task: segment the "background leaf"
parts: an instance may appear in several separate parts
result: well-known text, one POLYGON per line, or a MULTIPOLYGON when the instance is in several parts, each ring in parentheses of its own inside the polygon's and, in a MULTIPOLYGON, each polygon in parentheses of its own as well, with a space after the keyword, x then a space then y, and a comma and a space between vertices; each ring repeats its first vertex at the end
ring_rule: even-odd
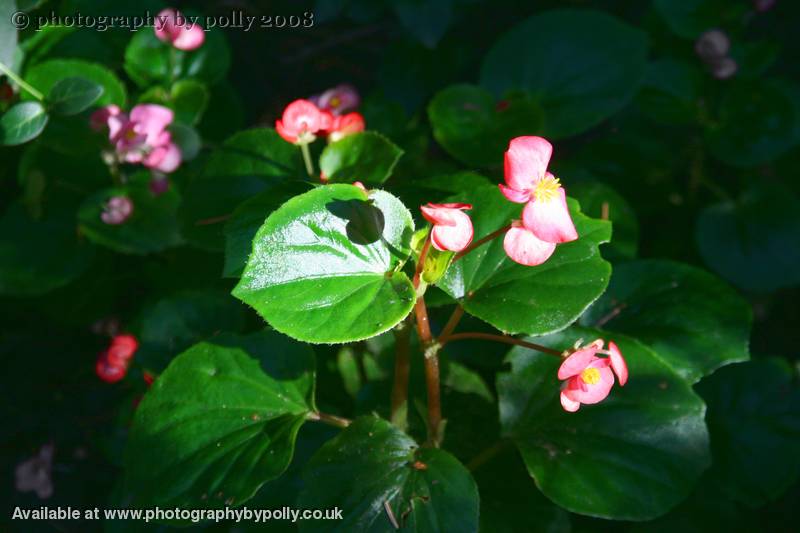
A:
MULTIPOLYGON (((25 80, 44 94, 48 94, 61 79, 72 77, 80 77, 102 86, 104 90, 102 95, 96 101, 97 107, 114 104, 124 108, 126 104, 126 90, 124 85, 114 73, 102 65, 86 61, 74 59, 52 59, 33 66, 26 71, 25 80)), ((33 99, 31 95, 23 94, 22 99, 33 99)))
POLYGON ((49 117, 44 108, 39 102, 32 101, 30 102, 22 102, 15 105, 0 117, 0 145, 11 146, 22 144, 31 140, 39 136, 44 129, 48 121, 49 117))
POLYGON ((340 182, 351 183, 355 181, 360 181, 368 185, 376 185, 381 184, 389 178, 403 151, 393 143, 385 137, 375 132, 362 132, 349 135, 338 141, 328 144, 321 154, 319 163, 321 171, 330 182, 340 182))
POLYGON ((47 98, 51 110, 55 113, 63 115, 73 115, 84 111, 100 98, 104 91, 103 86, 86 79, 79 77, 70 77, 59 80, 50 91, 47 98))

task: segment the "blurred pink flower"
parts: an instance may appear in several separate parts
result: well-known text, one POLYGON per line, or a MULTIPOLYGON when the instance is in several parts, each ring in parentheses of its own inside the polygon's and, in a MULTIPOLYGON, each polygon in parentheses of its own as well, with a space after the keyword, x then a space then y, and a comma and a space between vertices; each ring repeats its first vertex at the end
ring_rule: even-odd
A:
POLYGON ((753 5, 756 10, 760 12, 765 12, 771 9, 777 2, 777 0, 753 0, 753 5))
POLYGON ((473 227, 470 217, 461 211, 471 209, 473 205, 461 203, 453 203, 437 204, 429 203, 420 208, 424 218, 433 224, 431 232, 431 242, 436 250, 459 252, 466 248, 472 240, 474 233, 473 227))
POLYGON ((730 40, 726 33, 718 29, 713 29, 705 32, 695 41, 695 50, 697 54, 703 61, 708 62, 714 61, 722 58, 728 55, 730 48, 730 40))
POLYGON ((34 491, 40 499, 47 499, 53 494, 53 485, 51 477, 54 448, 54 444, 45 444, 40 448, 39 453, 28 460, 17 465, 15 472, 15 486, 17 491, 22 492, 34 491))
POLYGON ((128 198, 124 196, 116 196, 109 199, 104 206, 100 216, 103 222, 110 225, 118 225, 124 223, 132 214, 134 207, 132 201, 128 198))
POLYGON ((321 94, 310 97, 309 100, 319 107, 322 110, 330 111, 335 116, 343 115, 358 108, 361 101, 360 96, 357 90, 354 86, 345 83, 327 90, 321 94))
POLYGON ((276 121, 276 130, 281 137, 287 141, 296 144, 306 144, 312 142, 316 139, 316 133, 330 125, 330 119, 323 114, 312 102, 303 99, 299 99, 290 103, 283 112, 282 118, 276 121))
POLYGON ((614 373, 618 378, 620 386, 624 386, 628 379, 628 372, 627 365, 615 342, 609 342, 608 350, 603 350, 604 342, 601 338, 588 345, 578 349, 564 360, 558 371, 558 379, 565 380, 560 396, 562 407, 569 412, 574 412, 578 410, 581 404, 595 404, 606 398, 615 382, 614 373), (596 357, 598 353, 608 355, 607 358, 596 357))
POLYGON ((343 115, 334 117, 328 131, 328 137, 329 141, 334 142, 354 133, 362 132, 365 128, 365 123, 362 115, 357 112, 353 112, 343 115))
POLYGON ((205 33, 203 29, 200 25, 189 20, 181 13, 174 9, 169 8, 163 10, 157 15, 154 29, 156 37, 161 41, 171 43, 175 48, 186 51, 194 50, 200 47, 204 43, 205 37, 205 33))

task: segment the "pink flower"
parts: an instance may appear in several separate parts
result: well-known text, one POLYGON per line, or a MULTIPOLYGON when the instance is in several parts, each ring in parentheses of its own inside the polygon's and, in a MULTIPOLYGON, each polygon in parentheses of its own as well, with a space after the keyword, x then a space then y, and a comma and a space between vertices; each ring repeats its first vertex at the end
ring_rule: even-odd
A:
POLYGON ((189 51, 199 48, 203 43, 205 39, 205 33, 202 27, 198 24, 191 21, 178 11, 170 8, 162 10, 157 16, 154 29, 156 37, 161 41, 171 43, 173 47, 180 50, 189 51))
POLYGON ((15 470, 15 486, 18 492, 25 492, 34 491, 40 499, 47 499, 53 494, 53 485, 51 477, 52 467, 52 461, 55 449, 53 444, 46 444, 41 447, 39 453, 28 460, 18 464, 15 470))
POLYGON ((109 383, 114 383, 123 379, 127 373, 131 361, 138 348, 138 341, 133 335, 125 334, 114 336, 111 344, 108 349, 100 353, 96 363, 96 372, 99 378, 109 383))
POLYGON ((303 99, 299 99, 290 103, 285 109, 280 120, 276 121, 276 130, 280 136, 289 142, 296 144, 306 144, 312 142, 316 139, 316 133, 330 125, 330 118, 326 117, 312 102, 303 99))
POLYGON ((109 199, 104 206, 100 216, 103 222, 110 225, 118 225, 124 223, 131 215, 134 209, 132 201, 128 198, 123 196, 116 196, 109 199))
POLYGON ((420 208, 425 219, 434 224, 431 233, 431 242, 436 250, 459 252, 466 248, 472 240, 474 232, 470 217, 461 211, 473 208, 471 204, 457 203, 435 204, 430 203, 420 208))
POLYGON ((321 94, 310 97, 309 99, 322 110, 330 111, 335 116, 342 115, 358 108, 360 104, 360 96, 356 88, 349 84, 342 84, 327 90, 321 94))
POLYGON ((507 199, 513 202, 526 204, 522 216, 522 223, 515 223, 506 234, 504 241, 504 248, 511 259, 523 265, 534 266, 542 263, 548 259, 555 249, 555 244, 567 242, 577 239, 578 235, 568 210, 565 192, 558 179, 546 170, 552 153, 552 145, 542 137, 526 136, 512 139, 505 154, 505 184, 499 185, 501 191, 507 199))
POLYGON ((558 379, 565 380, 560 396, 562 407, 569 412, 574 412, 578 410, 581 404, 595 404, 606 398, 614 384, 616 373, 620 386, 624 386, 628 378, 628 371, 626 363, 616 344, 610 340, 608 350, 603 350, 604 340, 598 339, 590 344, 577 350, 564 360, 558 371, 558 379), (598 353, 608 355, 607 358, 596 357, 598 353))
POLYGON ((352 112, 345 115, 333 117, 331 126, 327 128, 329 132, 328 137, 329 141, 334 142, 354 133, 362 132, 365 128, 365 123, 362 115, 357 112, 352 112))

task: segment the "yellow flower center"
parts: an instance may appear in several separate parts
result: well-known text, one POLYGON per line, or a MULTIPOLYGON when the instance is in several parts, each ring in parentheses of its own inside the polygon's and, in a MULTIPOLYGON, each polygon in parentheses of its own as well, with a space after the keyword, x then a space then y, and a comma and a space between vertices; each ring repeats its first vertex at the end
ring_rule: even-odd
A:
POLYGON ((339 97, 333 97, 330 101, 330 107, 335 108, 337 108, 341 103, 341 101, 339 97))
POLYGON ((596 368, 588 368, 583 370, 580 375, 582 380, 589 385, 594 385, 600 381, 600 371, 596 368))
POLYGON ((126 140, 133 140, 137 137, 137 133, 134 130, 130 129, 125 134, 126 140))
POLYGON ((547 202, 553 199, 556 195, 561 185, 559 179, 548 175, 546 176, 537 183, 534 189, 533 194, 536 200, 542 202, 547 202))

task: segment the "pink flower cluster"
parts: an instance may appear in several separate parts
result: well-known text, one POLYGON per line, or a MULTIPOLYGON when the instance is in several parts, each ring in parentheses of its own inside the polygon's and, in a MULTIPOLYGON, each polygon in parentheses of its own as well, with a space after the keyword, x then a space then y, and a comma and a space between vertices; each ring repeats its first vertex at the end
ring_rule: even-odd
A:
POLYGON ((281 119, 276 121, 276 131, 287 141, 298 145, 312 143, 316 138, 317 134, 327 135, 329 141, 334 142, 354 133, 364 131, 365 125, 363 116, 359 113, 351 110, 356 108, 361 100, 354 87, 347 85, 340 85, 308 100, 300 99, 291 102, 284 110, 281 119))
POLYGON ((180 50, 189 51, 197 49, 204 43, 205 37, 205 33, 202 27, 198 23, 193 23, 181 13, 175 9, 167 8, 158 13, 156 17, 154 31, 157 38, 162 41, 170 43, 173 47, 180 50))
POLYGON ((578 410, 581 404, 595 404, 606 398, 615 382, 614 373, 618 378, 620 386, 624 386, 628 379, 628 371, 626 362, 616 344, 610 341, 607 350, 603 350, 604 342, 601 338, 584 347, 578 349, 564 360, 558 371, 558 379, 565 381, 560 395, 562 407, 569 412, 574 412, 578 410), (607 358, 596 357, 598 353, 607 355, 607 358))
POLYGON ((558 180, 547 169, 552 152, 552 145, 544 138, 533 136, 525 136, 512 139, 505 154, 505 185, 499 185, 501 191, 507 199, 513 202, 525 204, 522 214, 522 219, 513 222, 504 239, 504 248, 508 256, 517 263, 529 266, 543 264, 554 252, 557 244, 576 240, 578 235, 568 210, 565 191, 558 180))
POLYGON ((172 141, 171 133, 166 128, 173 122, 174 112, 168 108, 154 104, 141 104, 134 107, 128 116, 117 105, 109 105, 97 110, 90 116, 90 124, 97 132, 107 128, 110 143, 113 145, 117 161, 127 163, 140 164, 163 173, 170 173, 177 169, 183 159, 180 150, 172 141))
POLYGON ((96 372, 99 378, 109 383, 114 383, 123 379, 127 373, 131 361, 139 345, 135 336, 128 334, 123 334, 114 336, 108 349, 100 353, 96 363, 96 372))

